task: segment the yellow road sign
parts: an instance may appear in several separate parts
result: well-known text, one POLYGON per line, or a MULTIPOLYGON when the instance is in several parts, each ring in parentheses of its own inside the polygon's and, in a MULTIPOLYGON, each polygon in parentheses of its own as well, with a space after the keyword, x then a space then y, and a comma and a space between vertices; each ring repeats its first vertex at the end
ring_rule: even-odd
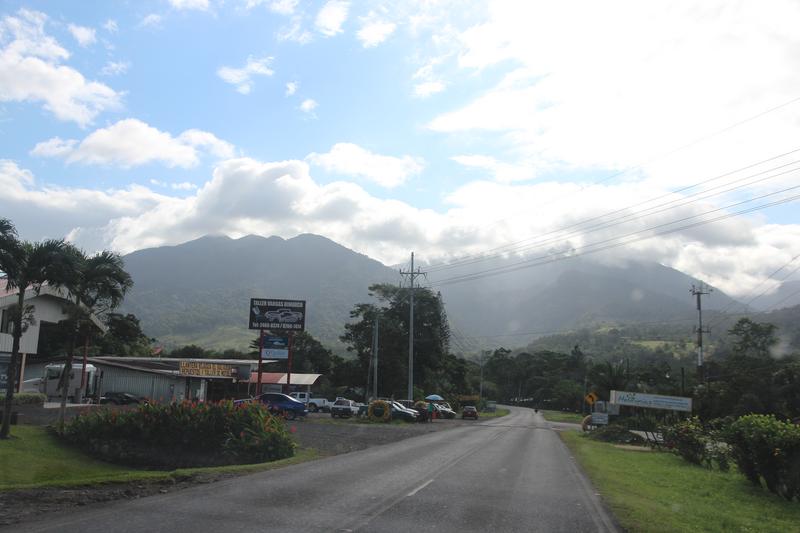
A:
POLYGON ((585 400, 589 405, 593 405, 598 399, 599 398, 596 393, 592 392, 590 392, 585 396, 585 400))

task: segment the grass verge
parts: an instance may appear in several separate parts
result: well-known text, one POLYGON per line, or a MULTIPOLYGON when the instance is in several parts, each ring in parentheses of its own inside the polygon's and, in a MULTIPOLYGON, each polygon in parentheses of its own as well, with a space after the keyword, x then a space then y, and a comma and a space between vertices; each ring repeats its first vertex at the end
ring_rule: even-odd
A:
POLYGON ((268 470, 315 459, 321 456, 314 450, 300 448, 292 458, 267 463, 201 468, 180 469, 172 471, 152 471, 129 468, 92 459, 79 451, 63 445, 42 427, 34 426, 14 426, 11 439, 0 440, 0 490, 10 490, 53 486, 60 487, 116 482, 151 481, 190 477, 204 474, 247 473, 268 470))
POLYGON ((507 409, 498 408, 493 412, 479 412, 479 419, 503 417, 507 415, 511 412, 507 409))
POLYGON ((585 415, 577 413, 557 411, 547 410, 540 410, 546 420, 553 422, 581 423, 585 415))
POLYGON ((752 485, 738 472, 725 473, 691 465, 675 455, 664 452, 645 453, 591 440, 576 432, 559 432, 560 436, 566 443, 625 529, 632 532, 776 532, 796 531, 800 522, 800 504, 786 501, 752 485))

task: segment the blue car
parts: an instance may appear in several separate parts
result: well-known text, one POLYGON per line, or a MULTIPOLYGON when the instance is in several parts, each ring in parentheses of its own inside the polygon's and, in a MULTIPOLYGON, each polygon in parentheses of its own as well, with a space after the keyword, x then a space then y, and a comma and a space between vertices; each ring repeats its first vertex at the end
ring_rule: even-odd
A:
POLYGON ((307 412, 305 404, 287 395, 280 393, 270 393, 263 393, 261 396, 254 399, 259 401, 266 405, 270 412, 274 414, 279 414, 283 416, 288 420, 293 420, 299 416, 306 416, 307 412))

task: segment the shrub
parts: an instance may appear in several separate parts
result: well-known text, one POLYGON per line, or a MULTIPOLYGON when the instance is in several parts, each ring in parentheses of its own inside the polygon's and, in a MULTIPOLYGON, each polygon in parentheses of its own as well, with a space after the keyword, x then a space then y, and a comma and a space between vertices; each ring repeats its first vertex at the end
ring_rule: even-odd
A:
POLYGON ((667 447, 673 450, 686 460, 692 463, 712 468, 716 465, 720 470, 728 471, 730 462, 730 449, 717 427, 721 423, 713 423, 708 426, 704 426, 697 417, 692 417, 661 428, 662 436, 667 447))
POLYGON ((12 405, 43 405, 47 398, 45 394, 37 393, 19 393, 14 395, 12 402, 12 405))
POLYGON ((777 420, 773 415, 748 415, 740 418, 732 423, 725 433, 726 438, 731 447, 733 457, 741 472, 755 485, 760 485, 762 479, 770 491, 780 495, 789 500, 800 496, 800 428, 790 423, 777 420))
POLYGON ((640 444, 644 443, 644 439, 640 436, 632 432, 625 427, 615 424, 610 424, 606 426, 601 426, 590 432, 588 435, 592 439, 606 442, 622 444, 640 444))
POLYGON ((96 409, 78 416, 66 425, 63 436, 67 441, 92 454, 112 462, 148 467, 167 468, 261 462, 293 456, 295 445, 281 420, 273 416, 259 403, 234 404, 229 401, 217 403, 195 403, 186 401, 181 403, 140 405, 136 410, 120 411, 107 408, 96 409))

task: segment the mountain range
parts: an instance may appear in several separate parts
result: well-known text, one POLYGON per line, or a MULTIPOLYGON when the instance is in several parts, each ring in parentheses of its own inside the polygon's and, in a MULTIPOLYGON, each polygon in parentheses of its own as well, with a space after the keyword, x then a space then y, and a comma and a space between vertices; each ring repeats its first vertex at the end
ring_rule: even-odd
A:
MULTIPOLYGON (((237 239, 221 236, 207 236, 179 245, 140 250, 124 256, 125 266, 135 282, 120 311, 136 314, 146 334, 172 346, 193 343, 212 349, 245 348, 257 334, 247 329, 249 298, 303 299, 307 301, 307 330, 336 352, 345 352, 339 339, 354 304, 373 301, 367 292, 370 284, 383 282, 400 283, 399 271, 318 235, 305 234, 292 238, 248 236, 237 239)), ((579 257, 526 268, 515 267, 521 258, 502 257, 448 269, 430 265, 431 273, 420 280, 422 285, 442 292, 458 350, 467 351, 498 345, 522 346, 537 336, 584 326, 633 322, 657 322, 696 317, 695 302, 688 289, 701 281, 663 265, 638 261, 604 263, 579 257), (509 273, 450 284, 454 276, 481 273, 491 268, 518 268, 509 273)), ((720 310, 738 303, 717 289, 703 299, 703 308, 720 310)))

